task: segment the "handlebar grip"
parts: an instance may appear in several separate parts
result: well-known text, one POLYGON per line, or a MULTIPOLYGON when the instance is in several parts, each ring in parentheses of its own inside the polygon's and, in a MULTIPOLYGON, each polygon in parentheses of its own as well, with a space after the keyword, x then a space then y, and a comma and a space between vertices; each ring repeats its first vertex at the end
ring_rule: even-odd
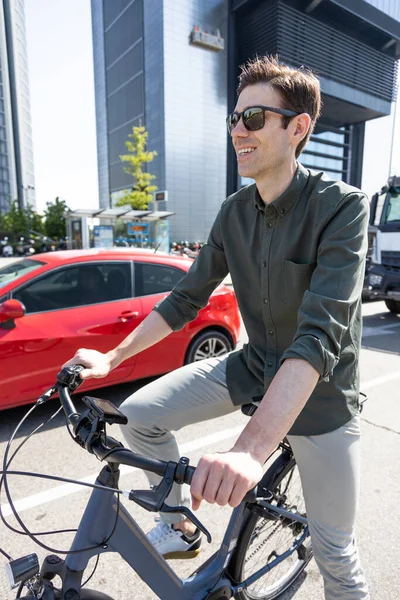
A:
POLYGON ((187 466, 186 469, 185 477, 184 482, 189 485, 191 484, 196 468, 192 466, 187 466))
POLYGON ((66 416, 71 425, 75 425, 80 416, 77 412, 69 393, 68 388, 61 385, 58 390, 60 402, 64 410, 66 416))

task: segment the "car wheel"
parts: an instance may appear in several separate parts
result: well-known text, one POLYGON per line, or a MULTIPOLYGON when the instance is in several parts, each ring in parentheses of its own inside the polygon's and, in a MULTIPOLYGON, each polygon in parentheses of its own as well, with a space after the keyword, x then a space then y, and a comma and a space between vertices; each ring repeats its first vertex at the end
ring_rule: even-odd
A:
POLYGON ((400 301, 392 300, 385 300, 386 307, 387 307, 389 311, 395 314, 400 314, 400 301))
POLYGON ((186 364, 209 358, 221 356, 231 351, 233 347, 231 340, 227 335, 219 331, 213 330, 208 330, 198 335, 192 342, 186 354, 185 363, 186 364))

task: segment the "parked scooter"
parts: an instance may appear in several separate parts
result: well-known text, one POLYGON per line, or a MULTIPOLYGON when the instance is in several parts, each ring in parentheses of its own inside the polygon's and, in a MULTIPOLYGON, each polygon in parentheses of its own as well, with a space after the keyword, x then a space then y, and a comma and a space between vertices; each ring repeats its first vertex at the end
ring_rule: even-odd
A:
POLYGON ((17 256, 29 256, 35 253, 35 251, 32 240, 25 241, 25 239, 22 235, 19 239, 18 243, 17 243, 15 248, 17 256))
POLYGON ((67 241, 62 238, 59 241, 57 250, 68 250, 67 241))
POLYGON ((0 243, 1 245, 0 253, 1 251, 1 256, 6 257, 12 257, 13 255, 13 250, 12 246, 9 242, 9 240, 7 236, 6 235, 0 243))
POLYGON ((56 248, 54 244, 49 238, 45 237, 42 238, 42 243, 39 249, 39 252, 42 253, 47 252, 54 251, 56 248))

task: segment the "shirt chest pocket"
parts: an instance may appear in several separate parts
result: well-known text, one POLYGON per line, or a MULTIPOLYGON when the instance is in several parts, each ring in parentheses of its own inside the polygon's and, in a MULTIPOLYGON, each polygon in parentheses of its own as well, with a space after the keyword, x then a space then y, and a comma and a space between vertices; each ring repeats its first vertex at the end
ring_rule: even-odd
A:
POLYGON ((311 263, 301 264, 288 260, 282 260, 282 299, 283 303, 292 307, 296 307, 297 310, 301 304, 305 291, 309 288, 312 274, 316 267, 316 262, 311 263))

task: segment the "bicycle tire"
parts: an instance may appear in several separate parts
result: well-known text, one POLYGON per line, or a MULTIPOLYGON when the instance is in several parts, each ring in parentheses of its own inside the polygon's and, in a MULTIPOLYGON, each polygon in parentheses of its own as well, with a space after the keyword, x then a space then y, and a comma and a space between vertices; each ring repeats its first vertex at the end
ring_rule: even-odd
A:
MULTIPOLYGON (((238 539, 238 544, 228 571, 235 582, 243 581, 260 568, 275 558, 274 553, 280 554, 289 548, 295 539, 304 529, 304 525, 296 523, 294 527, 282 517, 273 520, 267 513, 262 514, 262 508, 257 507, 258 514, 250 510, 248 515, 244 520, 238 539), (256 556, 255 566, 247 564, 256 556)), ((308 537, 306 542, 294 553, 251 585, 237 593, 235 600, 272 600, 276 598, 293 585, 312 557, 311 541, 308 537)), ((270 503, 277 503, 288 510, 292 509, 305 516, 304 501, 297 467, 294 457, 285 450, 274 462, 266 472, 260 484, 259 489, 265 488, 274 494, 274 500, 270 503), (294 489, 295 483, 298 491, 294 489)))
MULTIPOLYGON (((104 594, 104 593, 93 590, 87 589, 83 589, 80 593, 79 600, 115 600, 108 595, 104 594)), ((36 597, 30 595, 30 596, 21 597, 20 600, 37 600, 36 597)), ((54 600, 59 600, 60 597, 57 593, 57 596, 54 596, 54 600)))

